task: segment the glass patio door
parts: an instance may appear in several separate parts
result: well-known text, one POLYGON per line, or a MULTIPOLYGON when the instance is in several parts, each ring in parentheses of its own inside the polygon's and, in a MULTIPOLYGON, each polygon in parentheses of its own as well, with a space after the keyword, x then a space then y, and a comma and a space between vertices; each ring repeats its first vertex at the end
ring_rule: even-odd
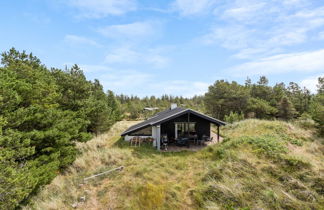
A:
POLYGON ((195 122, 178 122, 180 123, 175 123, 175 138, 177 138, 190 137, 188 136, 192 133, 194 133, 196 132, 195 127, 195 122))

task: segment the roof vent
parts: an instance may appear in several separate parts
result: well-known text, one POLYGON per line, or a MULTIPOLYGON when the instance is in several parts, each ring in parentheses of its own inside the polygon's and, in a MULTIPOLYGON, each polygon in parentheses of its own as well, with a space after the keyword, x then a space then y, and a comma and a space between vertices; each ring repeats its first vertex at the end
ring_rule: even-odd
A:
POLYGON ((173 109, 177 108, 177 104, 175 103, 171 103, 171 108, 169 109, 173 109))

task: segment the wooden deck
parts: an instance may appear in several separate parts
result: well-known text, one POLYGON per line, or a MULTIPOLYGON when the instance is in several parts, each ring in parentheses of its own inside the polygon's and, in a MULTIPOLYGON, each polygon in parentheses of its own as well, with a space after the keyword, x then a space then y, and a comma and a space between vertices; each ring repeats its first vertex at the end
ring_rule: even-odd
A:
POLYGON ((212 132, 211 133, 211 137, 213 137, 213 140, 211 141, 205 142, 205 144, 204 145, 200 145, 190 144, 190 147, 183 146, 169 145, 167 150, 165 150, 161 149, 162 152, 172 152, 189 151, 197 151, 202 149, 208 146, 212 145, 217 144, 217 143, 222 142, 223 138, 221 137, 219 138, 219 142, 217 140, 217 134, 212 132))

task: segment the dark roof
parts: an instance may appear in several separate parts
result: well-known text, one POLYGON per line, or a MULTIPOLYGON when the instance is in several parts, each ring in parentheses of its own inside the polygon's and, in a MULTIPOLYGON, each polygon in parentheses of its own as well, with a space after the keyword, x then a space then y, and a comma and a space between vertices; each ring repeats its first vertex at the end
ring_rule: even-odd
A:
POLYGON ((121 134, 122 136, 126 135, 131 132, 144 128, 148 126, 152 126, 157 125, 174 118, 187 113, 193 114, 209 121, 212 123, 219 125, 225 125, 226 123, 201 113, 190 109, 186 109, 181 107, 179 107, 172 109, 168 109, 160 112, 155 115, 147 120, 137 124, 130 127, 125 131, 121 134))

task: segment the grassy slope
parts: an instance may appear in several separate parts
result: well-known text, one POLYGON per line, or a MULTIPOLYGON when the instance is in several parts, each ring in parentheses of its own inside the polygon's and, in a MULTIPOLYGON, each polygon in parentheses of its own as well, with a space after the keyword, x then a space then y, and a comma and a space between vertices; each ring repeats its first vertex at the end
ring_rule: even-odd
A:
POLYGON ((323 177, 324 167, 324 160, 322 139, 313 139, 311 131, 306 131, 283 122, 275 122, 255 120, 247 120, 230 126, 223 131, 226 137, 224 142, 197 152, 159 153, 149 146, 137 148, 130 147, 118 138, 119 133, 135 122, 119 122, 106 134, 78 146, 82 152, 80 156, 64 175, 60 175, 40 192, 25 209, 72 209, 71 205, 79 200, 81 196, 86 196, 86 201, 79 204, 78 209, 146 209, 198 209, 205 209, 259 207, 267 209, 294 208, 306 209, 311 208, 319 208, 323 205, 324 181, 323 177), (83 178, 121 165, 125 166, 124 170, 84 183, 82 182, 83 178))

